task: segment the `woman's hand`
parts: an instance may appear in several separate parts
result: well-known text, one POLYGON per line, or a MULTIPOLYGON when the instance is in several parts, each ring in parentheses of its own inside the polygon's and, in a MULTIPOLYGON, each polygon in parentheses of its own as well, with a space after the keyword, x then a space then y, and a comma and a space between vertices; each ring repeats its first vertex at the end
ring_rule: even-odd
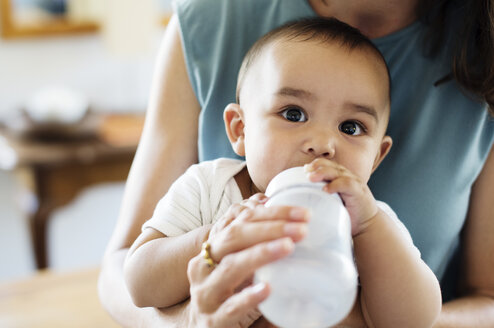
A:
POLYGON ((294 243, 299 241, 307 234, 307 228, 308 212, 305 208, 286 206, 275 206, 267 208, 264 205, 268 198, 263 194, 259 193, 238 204, 232 205, 222 218, 217 221, 211 229, 208 240, 211 246, 212 252, 212 259, 218 263, 225 255, 236 252, 262 242, 290 236, 294 243))
POLYGON ((256 269, 264 265, 282 258, 288 255, 293 251, 294 243, 302 239, 306 234, 308 213, 305 209, 295 207, 283 206, 266 208, 264 204, 265 196, 258 194, 238 205, 232 206, 229 210, 215 225, 212 229, 208 239, 209 247, 209 257, 217 264, 213 267, 208 265, 203 253, 196 256, 189 262, 188 271, 191 295, 189 321, 193 327, 248 327, 261 316, 256 307, 261 302, 269 295, 269 286, 261 283, 252 286, 252 277, 256 269))

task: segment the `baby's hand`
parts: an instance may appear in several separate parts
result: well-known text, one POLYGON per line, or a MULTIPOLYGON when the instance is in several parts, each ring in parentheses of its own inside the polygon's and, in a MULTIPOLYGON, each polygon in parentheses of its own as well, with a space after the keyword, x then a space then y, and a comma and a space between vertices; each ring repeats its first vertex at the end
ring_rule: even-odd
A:
POLYGON ((371 219, 377 214, 378 208, 375 199, 366 183, 343 166, 323 158, 319 158, 304 166, 305 169, 311 182, 326 182, 324 190, 329 193, 338 193, 342 199, 345 206, 349 213, 352 227, 352 236, 356 236, 364 230, 371 223, 371 219))

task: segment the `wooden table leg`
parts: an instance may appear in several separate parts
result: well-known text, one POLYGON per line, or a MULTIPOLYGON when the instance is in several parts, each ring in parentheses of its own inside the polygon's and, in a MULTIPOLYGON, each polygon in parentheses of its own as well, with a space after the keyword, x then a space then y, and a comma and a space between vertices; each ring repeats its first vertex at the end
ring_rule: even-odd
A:
MULTIPOLYGON (((48 221, 51 217, 53 211, 59 206, 61 206, 67 203, 74 198, 75 193, 65 200, 63 202, 57 201, 58 195, 50 192, 51 184, 56 183, 57 179, 54 179, 56 172, 56 168, 39 166, 33 168, 33 175, 35 194, 37 198, 38 206, 35 212, 30 217, 30 221, 32 245, 37 269, 43 269, 47 268, 49 263, 47 246, 48 236, 48 221)), ((66 184, 70 184, 69 180, 66 184)))
POLYGON ((48 267, 47 244, 47 222, 50 217, 52 213, 53 209, 42 205, 38 209, 31 217, 30 220, 31 236, 34 255, 37 269, 44 269, 48 267))
POLYGON ((37 166, 33 168, 33 178, 35 194, 38 200, 39 205, 37 209, 31 216, 31 233, 33 249, 36 261, 37 269, 43 269, 49 267, 49 258, 47 252, 47 248, 49 220, 55 210, 72 202, 79 193, 85 188, 99 183, 121 181, 125 180, 130 169, 133 156, 126 156, 110 159, 112 160, 102 160, 86 163, 68 163, 64 165, 56 166, 37 166))
POLYGON ((43 171, 34 165, 28 167, 20 167, 15 170, 15 175, 22 189, 19 198, 19 205, 27 216, 29 220, 32 253, 35 263, 37 269, 43 269, 48 266, 47 251, 47 222, 54 209, 48 196, 42 191, 47 188, 42 184, 50 182, 45 182, 43 178, 43 171))

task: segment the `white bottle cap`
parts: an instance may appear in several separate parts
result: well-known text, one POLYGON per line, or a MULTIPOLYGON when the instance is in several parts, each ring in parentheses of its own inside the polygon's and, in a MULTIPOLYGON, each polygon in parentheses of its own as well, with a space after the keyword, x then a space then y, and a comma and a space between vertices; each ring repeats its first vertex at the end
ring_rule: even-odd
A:
POLYGON ((297 185, 312 184, 317 186, 322 189, 325 184, 324 182, 315 183, 310 181, 307 176, 307 174, 302 166, 290 168, 281 172, 272 179, 268 185, 265 193, 268 197, 272 197, 277 191, 284 189, 290 186, 297 185))

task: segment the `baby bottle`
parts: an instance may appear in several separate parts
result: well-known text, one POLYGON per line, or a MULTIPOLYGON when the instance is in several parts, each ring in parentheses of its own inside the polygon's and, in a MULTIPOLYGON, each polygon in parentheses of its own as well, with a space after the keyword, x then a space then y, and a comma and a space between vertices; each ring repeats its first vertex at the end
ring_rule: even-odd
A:
POLYGON ((311 213, 307 236, 295 246, 294 252, 287 257, 259 268, 255 273, 254 281, 268 283, 272 290, 267 299, 259 305, 259 309, 268 320, 279 327, 292 328, 328 327, 336 324, 345 318, 353 307, 357 292, 357 273, 353 257, 351 225, 348 213, 338 194, 330 194, 322 190, 324 183, 314 183, 309 181, 302 167, 295 167, 279 173, 268 185, 266 192, 269 199, 265 206, 281 205, 299 206, 309 208, 311 213))

